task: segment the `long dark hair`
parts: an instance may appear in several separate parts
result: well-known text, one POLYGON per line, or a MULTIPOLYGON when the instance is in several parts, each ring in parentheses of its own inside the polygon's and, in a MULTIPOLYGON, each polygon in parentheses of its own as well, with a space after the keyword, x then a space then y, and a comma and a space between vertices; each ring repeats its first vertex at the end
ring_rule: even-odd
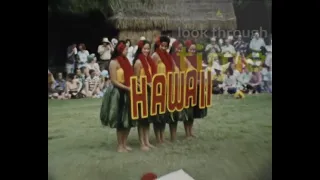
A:
POLYGON ((130 39, 126 39, 125 43, 126 41, 125 45, 128 41, 130 45, 128 46, 131 47, 132 45, 131 40, 130 39))
POLYGON ((143 42, 143 46, 140 48, 139 46, 134 56, 134 59, 132 65, 134 66, 135 63, 138 58, 138 56, 142 53, 142 49, 145 44, 149 44, 149 45, 151 49, 151 43, 149 41, 145 40, 141 41, 143 42))
POLYGON ((193 40, 186 40, 184 44, 184 45, 186 48, 186 52, 189 52, 189 49, 191 45, 196 45, 195 41, 193 40), (189 47, 188 48, 186 43, 187 41, 191 43, 189 47))
MULTIPOLYGON (((167 43, 169 47, 170 42, 170 38, 167 36, 160 36, 160 44, 163 42, 167 42, 167 43)), ((154 53, 159 47, 159 46, 156 41, 154 47, 154 53)))
POLYGON ((123 43, 125 45, 126 42, 122 40, 120 40, 115 47, 113 52, 111 56, 111 60, 113 60, 117 58, 119 56, 123 54, 119 52, 118 53, 118 49, 117 51, 119 44, 123 43))
POLYGON ((176 49, 175 44, 179 45, 182 44, 183 46, 183 41, 178 39, 176 39, 175 43, 174 41, 170 49, 169 53, 172 54, 176 52, 176 49))

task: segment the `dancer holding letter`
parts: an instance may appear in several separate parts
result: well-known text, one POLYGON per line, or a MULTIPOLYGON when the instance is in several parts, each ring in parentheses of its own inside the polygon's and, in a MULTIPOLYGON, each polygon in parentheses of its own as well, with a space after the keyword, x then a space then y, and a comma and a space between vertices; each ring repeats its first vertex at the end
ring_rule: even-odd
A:
MULTIPOLYGON (((166 76, 167 77, 168 72, 178 72, 179 70, 178 68, 173 61, 172 57, 170 55, 167 51, 168 45, 169 47, 170 39, 166 36, 160 36, 155 43, 155 52, 153 53, 152 58, 157 66, 157 74, 162 74, 166 76)), ((170 123, 169 124, 171 135, 171 140, 177 139, 176 138, 176 133, 177 123, 175 118, 174 120, 172 113, 169 113, 166 107, 166 111, 164 114, 158 113, 157 121, 153 121, 155 134, 158 143, 160 144, 164 142, 164 132, 166 123, 170 123)), ((166 106, 166 97, 163 100, 165 103, 166 106)), ((166 87, 162 87, 165 88, 166 90, 166 87)), ((152 87, 155 88, 157 87, 152 87)), ((158 108, 159 110, 159 105, 158 108)))
MULTIPOLYGON (((196 137, 193 133, 193 127, 194 119, 197 118, 202 118, 206 116, 207 114, 207 106, 211 104, 211 97, 212 87, 213 86, 209 87, 211 83, 204 83, 206 82, 200 80, 202 77, 204 80, 204 74, 203 74, 199 71, 202 70, 202 61, 199 61, 199 58, 197 58, 196 49, 196 45, 193 41, 189 40, 188 39, 185 43, 185 44, 188 54, 185 60, 187 66, 186 70, 187 76, 189 75, 193 76, 195 78, 193 81, 187 82, 187 86, 190 90, 190 94, 188 95, 187 93, 187 100, 186 105, 188 117, 184 123, 185 130, 187 139, 189 137, 196 137), (207 99, 209 99, 206 107, 203 103, 202 108, 200 108, 200 97, 204 102, 204 95, 205 97, 204 89, 204 85, 207 84, 207 91, 211 92, 207 94, 207 99), (194 75, 195 70, 196 71, 196 75, 194 76, 194 75), (199 95, 201 94, 201 98, 199 95), (201 85, 201 90, 200 88, 201 85)), ((202 60, 201 57, 200 60, 202 60)))
MULTIPOLYGON (((150 104, 151 96, 151 91, 152 77, 157 71, 157 67, 156 65, 151 58, 150 53, 149 55, 150 51, 151 43, 146 40, 140 40, 138 43, 138 48, 135 55, 133 62, 134 70, 135 75, 138 77, 138 83, 140 79, 140 76, 146 76, 148 85, 147 89, 148 97, 148 104, 150 104)), ((153 116, 150 115, 146 118, 142 118, 141 115, 138 121, 138 132, 141 149, 142 150, 147 152, 150 148, 154 148, 154 146, 150 144, 149 139, 149 124, 153 122, 154 122, 155 118, 157 118, 157 115, 153 116)), ((149 105, 148 108, 150 107, 149 105)))
POLYGON ((119 152, 127 152, 132 150, 127 144, 127 140, 131 127, 134 127, 137 121, 132 121, 130 111, 130 99, 129 95, 130 87, 130 77, 134 75, 133 69, 129 61, 126 56, 127 54, 127 48, 124 41, 120 41, 116 46, 112 56, 109 68, 110 75, 113 86, 112 88, 108 88, 103 98, 100 114, 100 119, 103 125, 108 126, 111 128, 116 128, 117 134, 118 145, 117 150, 119 152))

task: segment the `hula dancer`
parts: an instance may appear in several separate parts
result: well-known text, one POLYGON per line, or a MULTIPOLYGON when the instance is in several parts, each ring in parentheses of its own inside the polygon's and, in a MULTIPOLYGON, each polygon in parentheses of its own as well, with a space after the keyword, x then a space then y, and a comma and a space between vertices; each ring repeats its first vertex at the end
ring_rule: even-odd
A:
MULTIPOLYGON (((133 63, 134 69, 134 74, 138 77, 138 81, 140 76, 145 76, 147 77, 148 89, 148 100, 152 99, 151 98, 151 90, 150 88, 152 80, 152 76, 157 73, 157 67, 156 65, 151 58, 149 52, 150 54, 150 42, 149 42, 145 40, 140 40, 138 43, 138 48, 134 57, 133 63)), ((148 117, 150 118, 139 119, 138 122, 138 132, 141 149, 142 150, 147 152, 150 148, 154 148, 154 146, 150 144, 149 139, 149 124, 154 121, 152 120, 156 117, 148 117)))
MULTIPOLYGON (((187 139, 189 137, 195 137, 195 135, 193 133, 193 127, 194 119, 197 118, 202 118, 206 116, 207 114, 207 108, 201 109, 199 107, 199 85, 197 85, 197 105, 193 107, 190 106, 187 111, 188 117, 184 124, 186 135, 187 139)), ((192 56, 190 56, 186 57, 187 69, 188 70, 195 69, 195 66, 197 66, 196 51, 196 47, 195 43, 190 40, 186 40, 185 44, 187 51, 188 52, 192 54, 192 56)))
POLYGON ((135 126, 137 121, 132 121, 130 113, 130 97, 129 93, 130 89, 130 77, 134 75, 133 69, 129 61, 126 56, 127 54, 127 48, 124 41, 120 41, 116 46, 112 56, 109 68, 110 75, 113 86, 110 88, 108 88, 103 98, 102 106, 101 107, 100 118, 103 125, 108 126, 112 128, 116 128, 117 132, 117 137, 118 143, 117 152, 127 152, 132 150, 127 144, 127 140, 131 127, 135 126))
MULTIPOLYGON (((163 73, 165 74, 169 72, 179 71, 172 59, 170 55, 167 51, 170 41, 170 39, 166 36, 162 36, 156 41, 155 46, 155 51, 152 56, 152 58, 157 66, 157 73, 163 73)), ((157 116, 157 120, 153 122, 154 126, 155 135, 157 140, 157 143, 164 143, 164 133, 166 122, 169 123, 170 130, 171 134, 171 140, 174 140, 176 136, 176 130, 177 124, 175 119, 173 119, 171 115, 168 112, 164 114, 160 114, 157 116)))
MULTIPOLYGON (((176 111, 173 113, 173 120, 175 120, 168 125, 170 125, 171 141, 174 141, 176 138, 176 133, 177 129, 176 129, 178 121, 186 121, 188 117, 187 116, 187 111, 188 110, 184 109, 180 112, 176 111)), ((178 54, 182 51, 183 45, 183 43, 179 40, 174 40, 176 41, 172 43, 172 47, 170 51, 171 53, 172 58, 175 62, 176 66, 181 68, 180 59, 180 55, 178 54)), ((188 67, 193 68, 190 64, 188 60, 185 57, 185 61, 184 61, 187 66, 188 67)), ((180 68, 179 71, 181 70, 180 68)))

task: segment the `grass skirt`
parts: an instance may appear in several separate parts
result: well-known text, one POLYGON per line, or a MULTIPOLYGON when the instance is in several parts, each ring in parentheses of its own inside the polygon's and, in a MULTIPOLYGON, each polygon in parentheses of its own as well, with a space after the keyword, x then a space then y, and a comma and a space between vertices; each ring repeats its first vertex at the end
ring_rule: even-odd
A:
POLYGON ((203 118, 207 116, 207 107, 203 108, 205 109, 200 109, 199 106, 199 100, 200 102, 199 93, 200 95, 199 90, 199 85, 196 87, 198 88, 197 93, 197 102, 196 106, 192 107, 190 107, 184 110, 184 111, 186 114, 186 118, 183 120, 187 121, 191 121, 197 118, 203 118))
POLYGON ((114 86, 107 88, 106 92, 103 97, 102 102, 100 113, 100 118, 101 122, 104 126, 108 126, 111 128, 128 128, 136 126, 137 122, 136 120, 132 120, 131 116, 129 92, 118 88, 114 86))

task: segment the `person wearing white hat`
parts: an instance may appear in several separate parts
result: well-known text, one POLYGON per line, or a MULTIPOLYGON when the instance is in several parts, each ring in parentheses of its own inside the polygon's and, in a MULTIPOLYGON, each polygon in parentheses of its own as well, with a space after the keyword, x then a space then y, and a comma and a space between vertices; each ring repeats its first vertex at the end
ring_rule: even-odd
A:
POLYGON ((252 52, 252 57, 255 61, 255 59, 259 59, 260 57, 261 48, 264 47, 265 47, 265 42, 262 37, 261 39, 258 32, 257 32, 253 34, 255 35, 254 36, 253 38, 250 42, 250 43, 249 47, 252 52))
POLYGON ((141 36, 140 39, 141 40, 143 41, 147 39, 143 36, 141 36))
POLYGON ((112 38, 111 41, 111 43, 113 47, 114 49, 116 45, 117 45, 118 41, 116 38, 112 38))
POLYGON ((110 62, 111 56, 112 51, 113 53, 113 47, 110 42, 108 38, 105 37, 104 39, 103 37, 102 44, 98 46, 98 52, 100 56, 100 60, 99 65, 100 67, 104 67, 108 69, 108 67, 110 62))
MULTIPOLYGON (((138 49, 138 45, 135 45, 133 50, 133 54, 136 54, 136 52, 138 49)), ((147 39, 143 36, 142 35, 139 39, 139 41, 144 41, 147 39)))

